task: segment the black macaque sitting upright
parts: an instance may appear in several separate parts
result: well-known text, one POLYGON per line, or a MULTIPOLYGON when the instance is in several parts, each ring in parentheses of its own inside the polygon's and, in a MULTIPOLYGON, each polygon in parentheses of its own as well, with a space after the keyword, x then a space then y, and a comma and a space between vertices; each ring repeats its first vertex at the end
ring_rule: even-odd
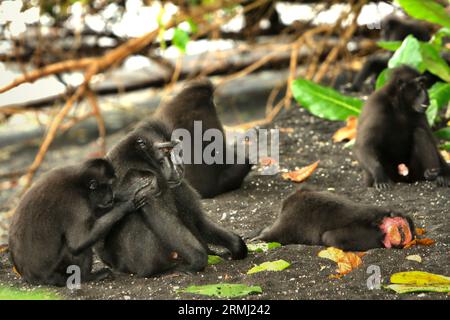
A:
POLYGON ((135 210, 144 204, 145 198, 138 195, 139 189, 134 190, 131 185, 128 194, 122 194, 124 202, 113 195, 112 184, 115 177, 114 171, 110 163, 102 159, 93 159, 80 165, 64 167, 52 170, 40 178, 24 196, 19 205, 12 220, 9 233, 9 246, 12 262, 16 269, 25 280, 33 284, 42 284, 60 286, 65 286, 68 277, 67 268, 72 265, 80 268, 81 282, 105 279, 110 274, 110 270, 105 268, 95 272, 91 272, 92 264, 92 246, 108 232, 110 228, 126 214, 135 210))
POLYGON ((375 248, 401 248, 413 239, 415 230, 411 219, 401 214, 385 209, 373 206, 358 204, 329 192, 314 191, 307 187, 303 187, 289 196, 283 203, 281 211, 275 223, 270 227, 263 229, 255 240, 274 241, 284 244, 294 244, 319 245, 335 247, 348 251, 364 251, 375 248))
POLYGON ((185 173, 186 179, 199 193, 202 198, 210 198, 223 193, 239 188, 247 175, 251 169, 251 165, 246 157, 244 164, 232 163, 226 164, 227 153, 234 152, 232 148, 226 144, 225 133, 217 114, 213 98, 214 89, 212 83, 207 79, 192 81, 184 87, 182 91, 169 102, 158 109, 155 116, 168 126, 171 132, 176 129, 184 129, 190 132, 191 138, 190 142, 183 142, 183 149, 190 148, 191 152, 190 163, 185 163, 185 173), (205 163, 203 157, 200 163, 194 163, 194 153, 197 148, 201 150, 202 154, 209 142, 204 141, 201 138, 208 129, 212 129, 219 130, 223 137, 222 148, 223 163, 217 163, 209 164, 205 163), (197 133, 194 132, 194 122, 201 123, 201 132, 197 133), (201 139, 198 142, 194 137, 201 139), (201 137, 197 136, 201 133, 201 137))
MULTIPOLYGON (((385 41, 403 41, 408 35, 412 35, 418 40, 426 42, 430 40, 431 36, 431 30, 420 21, 404 17, 403 18, 395 15, 391 15, 382 20, 381 26, 381 39, 385 41)), ((355 91, 360 91, 362 88, 365 81, 373 76, 378 76, 382 71, 388 67, 388 63, 392 56, 391 52, 383 54, 376 54, 369 57, 354 79, 350 90, 355 91)))
POLYGON ((358 123, 355 150, 356 157, 365 173, 366 185, 381 189, 387 189, 391 181, 398 182, 413 182, 421 180, 436 180, 439 186, 450 186, 450 168, 439 152, 425 113, 429 104, 429 99, 423 77, 414 68, 403 66, 392 70, 388 83, 382 88, 371 95, 364 106, 358 123), (401 166, 406 167, 407 171, 402 173, 399 169, 401 166))
POLYGON ((171 159, 171 149, 178 143, 171 140, 171 134, 162 122, 150 119, 145 121, 115 146, 107 155, 116 170, 118 178, 118 189, 126 189, 129 184, 139 184, 140 180, 147 180, 153 177, 153 181, 146 196, 146 204, 135 213, 129 215, 113 227, 104 240, 98 243, 95 249, 104 263, 118 271, 135 274, 142 277, 151 276, 170 271, 195 272, 203 270, 207 265, 209 249, 208 244, 222 246, 229 250, 232 259, 244 259, 247 254, 247 247, 239 236, 222 228, 211 221, 203 211, 196 192, 183 178, 183 171, 178 164, 174 164, 171 159))

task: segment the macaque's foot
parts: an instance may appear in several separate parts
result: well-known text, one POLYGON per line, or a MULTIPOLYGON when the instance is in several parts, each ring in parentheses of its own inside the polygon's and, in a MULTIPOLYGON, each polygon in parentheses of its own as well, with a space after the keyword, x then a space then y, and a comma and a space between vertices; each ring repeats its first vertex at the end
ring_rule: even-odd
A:
POLYGON ((424 175, 425 179, 428 181, 433 181, 437 179, 439 175, 440 171, 440 169, 438 168, 432 168, 434 169, 429 169, 425 170, 424 175))
POLYGON ((141 208, 147 204, 147 199, 144 197, 139 199, 135 199, 134 198, 133 203, 136 211, 137 210, 141 208))
POLYGON ((438 176, 436 180, 437 185, 440 187, 450 187, 450 177, 444 176, 438 176))
POLYGON ((107 268, 104 268, 97 271, 93 272, 87 276, 87 281, 100 281, 104 280, 108 278, 113 278, 113 274, 111 270, 107 268))
POLYGON ((391 187, 389 183, 385 182, 376 182, 375 181, 374 186, 377 190, 382 191, 389 190, 391 187))

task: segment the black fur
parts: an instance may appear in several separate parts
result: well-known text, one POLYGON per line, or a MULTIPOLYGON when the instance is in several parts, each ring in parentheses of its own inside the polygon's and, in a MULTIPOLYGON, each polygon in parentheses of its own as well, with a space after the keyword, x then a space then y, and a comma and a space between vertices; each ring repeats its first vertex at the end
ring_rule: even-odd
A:
MULTIPOLYGON (((111 185, 114 178, 114 171, 110 163, 101 159, 94 159, 77 166, 71 166, 55 169, 41 177, 24 196, 19 205, 13 218, 9 233, 9 245, 12 261, 17 270, 25 280, 33 284, 44 284, 60 286, 66 285, 68 265, 78 265, 81 270, 81 281, 101 280, 109 275, 109 269, 103 269, 92 273, 92 246, 118 221, 127 213, 142 205, 143 199, 136 203, 132 200, 119 203, 115 200, 111 185)), ((134 199, 134 193, 129 193, 121 196, 130 199, 134 199)))
POLYGON ((114 226, 104 240, 96 246, 96 250, 103 261, 109 266, 121 272, 132 273, 144 277, 175 270, 190 272, 202 271, 207 265, 208 244, 223 246, 229 250, 233 259, 244 259, 247 254, 247 247, 240 237, 220 227, 207 218, 201 207, 197 194, 186 181, 172 185, 168 184, 169 175, 163 173, 161 169, 164 163, 150 159, 157 157, 159 152, 154 146, 159 142, 170 141, 170 136, 161 121, 147 120, 110 151, 108 155, 118 175, 119 189, 126 188, 130 181, 122 177, 132 177, 131 181, 142 176, 155 175, 159 192, 151 192, 146 195, 147 204, 134 214, 129 215, 118 224, 114 226), (148 160, 144 161, 139 157, 132 157, 136 139, 146 139, 148 160))
MULTIPOLYGON (((426 42, 430 40, 431 36, 431 30, 421 22, 413 19, 399 17, 395 15, 391 15, 382 20, 381 33, 381 39, 385 41, 403 41, 408 35, 412 35, 418 40, 426 42)), ((353 91, 360 91, 362 88, 366 80, 372 77, 377 77, 382 71, 388 67, 388 63, 393 54, 391 53, 387 53, 383 54, 376 54, 369 57, 355 78, 350 89, 353 91)), ((430 73, 430 78, 434 77, 430 73)))
MULTIPOLYGON (((187 181, 198 191, 202 198, 210 198, 225 192, 239 188, 251 168, 248 160, 243 164, 225 164, 226 154, 233 151, 230 147, 226 145, 224 130, 218 117, 213 99, 214 88, 211 82, 206 79, 202 79, 191 82, 175 97, 168 103, 157 110, 156 117, 162 121, 169 127, 171 131, 181 128, 188 130, 191 135, 191 145, 183 144, 183 147, 190 147, 190 150, 195 150, 194 132, 194 121, 202 121, 202 136, 207 129, 218 129, 223 135, 224 164, 206 164, 202 162, 201 164, 194 164, 193 153, 192 155, 191 164, 185 164, 185 173, 187 181)), ((204 142, 201 147, 202 153, 209 142, 204 142)))
POLYGON ((330 246, 349 251, 364 251, 375 248, 383 248, 384 235, 380 228, 380 224, 385 217, 404 217, 408 222, 411 232, 414 232, 414 226, 411 219, 402 215, 383 208, 355 203, 347 199, 328 192, 315 191, 308 188, 303 188, 290 195, 283 203, 281 211, 276 221, 271 227, 264 229, 256 239, 279 242, 283 244, 297 244, 330 246))
POLYGON ((386 86, 372 94, 364 106, 358 123, 355 150, 356 156, 365 173, 367 185, 382 189, 389 187, 389 182, 412 182, 420 180, 437 180, 438 184, 444 186, 449 186, 449 168, 438 149, 426 117, 425 111, 429 104, 428 95, 423 79, 417 71, 407 66, 403 66, 392 71, 390 79, 386 86), (405 164, 409 169, 409 175, 405 177, 399 175, 397 167, 401 164, 405 164))

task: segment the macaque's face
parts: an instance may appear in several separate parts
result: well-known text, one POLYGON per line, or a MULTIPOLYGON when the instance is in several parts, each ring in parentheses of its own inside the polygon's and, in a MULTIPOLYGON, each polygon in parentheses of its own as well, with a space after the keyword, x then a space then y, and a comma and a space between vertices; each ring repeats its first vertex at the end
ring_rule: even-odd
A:
POLYGON ((402 217, 385 217, 380 226, 381 230, 385 236, 383 243, 386 248, 398 247, 402 247, 413 240, 413 233, 409 224, 406 218, 402 217))

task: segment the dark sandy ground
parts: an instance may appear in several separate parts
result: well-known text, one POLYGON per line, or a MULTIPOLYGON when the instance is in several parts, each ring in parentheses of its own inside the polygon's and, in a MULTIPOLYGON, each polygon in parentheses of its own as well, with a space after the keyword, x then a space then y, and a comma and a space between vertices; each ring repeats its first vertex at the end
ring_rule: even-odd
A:
MULTIPOLYGON (((450 226, 449 221, 450 189, 437 188, 433 183, 420 183, 412 185, 398 185, 383 193, 363 187, 360 170, 354 160, 351 149, 344 149, 342 144, 332 144, 331 135, 342 125, 315 118, 302 109, 294 108, 279 117, 271 127, 294 128, 292 133, 280 133, 280 162, 281 168, 290 170, 310 164, 316 160, 321 159, 319 167, 308 183, 346 195, 355 201, 391 207, 412 215, 417 225, 427 230, 427 237, 434 239, 436 244, 429 247, 416 247, 406 250, 371 250, 363 258, 363 265, 340 279, 330 279, 329 275, 334 274, 336 267, 334 262, 317 257, 317 253, 323 248, 314 246, 290 245, 264 253, 250 254, 247 259, 240 261, 226 261, 214 266, 210 266, 203 272, 193 275, 176 275, 145 279, 140 279, 130 275, 116 274, 115 279, 91 284, 84 284, 80 290, 71 292, 67 289, 51 289, 70 299, 202 299, 202 296, 180 293, 176 291, 188 286, 226 282, 262 286, 263 294, 245 297, 248 299, 450 299, 449 294, 429 293, 400 295, 383 289, 368 290, 366 283, 369 276, 366 272, 370 265, 380 266, 384 285, 388 283, 389 277, 392 273, 411 270, 421 270, 446 275, 450 275, 450 226), (246 276, 246 271, 256 264, 279 259, 284 259, 293 265, 282 272, 264 272, 246 276), (421 255, 422 263, 406 260, 406 255, 421 255)), ((255 170, 246 180, 242 188, 210 200, 202 200, 208 214, 222 225, 244 235, 270 224, 278 213, 282 200, 299 186, 283 180, 279 174, 274 176, 259 176, 255 170)), ((63 155, 56 153, 50 154, 44 165, 45 170, 57 164, 84 158, 94 147, 90 146, 66 146, 63 155)), ((0 284, 22 288, 31 288, 15 276, 5 253, 1 254, 0 284)), ((109 136, 108 145, 114 144, 121 133, 109 136)), ((7 196, 3 193, 1 202, 7 196)), ((96 267, 102 266, 98 261, 96 267)), ((20 157, 15 158, 20 162, 20 157)))

